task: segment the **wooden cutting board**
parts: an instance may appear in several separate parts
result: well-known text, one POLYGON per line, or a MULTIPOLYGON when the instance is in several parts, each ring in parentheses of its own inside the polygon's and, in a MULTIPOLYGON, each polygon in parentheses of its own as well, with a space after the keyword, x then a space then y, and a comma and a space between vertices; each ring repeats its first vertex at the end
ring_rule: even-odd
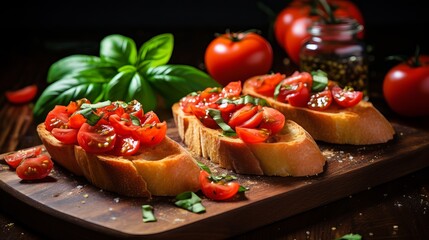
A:
MULTIPOLYGON (((251 189, 245 193, 227 202, 216 202, 206 199, 197 191, 207 212, 200 214, 192 213, 174 206, 174 197, 155 197, 150 200, 138 198, 128 198, 92 187, 85 179, 73 175, 57 165, 48 178, 38 182, 25 182, 20 180, 4 161, 0 159, 0 205, 2 209, 33 228, 50 237, 65 239, 92 239, 96 237, 106 239, 190 239, 202 237, 206 239, 219 239, 233 236, 328 203, 429 166, 429 133, 393 122, 397 134, 395 139, 385 144, 366 146, 343 146, 318 143, 327 161, 326 169, 323 174, 313 177, 272 177, 237 175, 241 184, 251 189), (141 207, 145 203, 153 206, 157 222, 143 223, 141 207)), ((168 136, 180 142, 174 124, 170 120, 168 136)), ((225 171, 207 163, 204 158, 197 159, 209 165, 212 170, 225 171)))

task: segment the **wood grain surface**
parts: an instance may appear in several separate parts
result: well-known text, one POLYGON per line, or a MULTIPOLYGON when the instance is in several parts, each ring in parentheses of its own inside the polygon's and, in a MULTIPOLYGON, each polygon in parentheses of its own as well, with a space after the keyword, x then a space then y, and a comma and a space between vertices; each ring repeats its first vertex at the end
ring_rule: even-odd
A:
MULTIPOLYGON (((42 181, 34 182, 21 181, 2 159, 0 162, 0 204, 9 206, 5 210, 24 222, 29 223, 44 234, 65 239, 92 239, 97 236, 106 239, 160 239, 164 238, 191 239, 202 237, 206 239, 220 239, 230 237, 331 202, 429 166, 429 160, 425 158, 429 151, 429 136, 427 132, 397 123, 392 123, 397 133, 395 139, 385 144, 366 146, 332 145, 319 142, 319 146, 327 160, 327 164, 324 173, 314 177, 273 177, 237 175, 241 184, 250 188, 250 190, 227 202, 215 202, 204 198, 200 192, 196 192, 202 199, 207 212, 200 214, 192 213, 174 206, 174 197, 154 197, 153 199, 129 198, 98 189, 92 186, 84 179, 73 175, 56 165, 50 176, 42 181), (141 207, 145 203, 153 206, 157 222, 143 223, 141 207)), ((168 135, 175 140, 180 142, 174 123, 170 118, 168 135)), ((226 171, 208 163, 205 159, 196 158, 209 165, 212 170, 222 172, 226 171)))

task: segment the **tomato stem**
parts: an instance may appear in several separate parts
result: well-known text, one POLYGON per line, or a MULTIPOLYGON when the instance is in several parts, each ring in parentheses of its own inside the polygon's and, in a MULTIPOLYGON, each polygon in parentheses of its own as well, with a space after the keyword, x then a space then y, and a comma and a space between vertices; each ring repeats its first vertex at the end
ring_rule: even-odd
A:
POLYGON ((261 34, 261 31, 257 29, 251 29, 241 32, 231 32, 230 29, 227 29, 226 32, 226 34, 222 34, 216 33, 215 36, 218 37, 223 37, 229 39, 233 42, 238 42, 242 40, 247 34, 252 33, 261 34))
POLYGON ((410 63, 409 63, 411 67, 420 67, 421 65, 421 63, 419 59, 420 53, 420 48, 418 44, 416 47, 416 49, 414 55, 410 60, 410 63))

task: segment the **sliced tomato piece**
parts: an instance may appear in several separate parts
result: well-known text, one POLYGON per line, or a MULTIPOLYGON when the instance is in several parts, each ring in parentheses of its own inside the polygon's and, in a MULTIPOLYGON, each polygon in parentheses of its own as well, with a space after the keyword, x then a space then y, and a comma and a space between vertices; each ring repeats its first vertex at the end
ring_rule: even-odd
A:
POLYGON ((102 124, 98 124, 94 126, 89 125, 88 123, 84 123, 78 132, 77 139, 80 146, 86 151, 90 153, 101 153, 106 152, 112 150, 115 144, 116 138, 116 133, 113 127, 109 125, 102 124))
POLYGON ((65 144, 73 144, 77 143, 77 137, 78 129, 68 128, 53 128, 51 132, 54 137, 58 140, 65 144))
POLYGON ((38 146, 40 147, 35 147, 28 149, 24 150, 20 150, 16 152, 9 154, 4 157, 4 159, 9 166, 15 169, 21 162, 23 160, 30 157, 35 157, 41 154, 42 150, 42 147, 38 146))
POLYGON ((206 111, 206 107, 202 106, 198 107, 199 106, 191 106, 192 112, 200 121, 203 125, 209 128, 215 129, 219 128, 218 124, 216 122, 212 117, 208 115, 206 111))
POLYGON ((121 118, 118 115, 114 114, 109 117, 109 121, 110 125, 114 128, 116 133, 120 135, 127 136, 131 136, 140 126, 135 125, 133 124, 131 119, 127 113, 124 113, 121 118))
POLYGON ((137 153, 140 147, 140 140, 134 139, 133 137, 129 136, 124 136, 118 135, 115 143, 115 147, 113 148, 112 153, 117 156, 129 156, 133 155, 137 153))
POLYGON ((239 127, 248 128, 255 128, 259 126, 263 119, 263 112, 261 111, 259 111, 249 119, 240 125, 239 126, 239 127))
POLYGON ((308 102, 310 98, 310 90, 306 87, 305 87, 304 83, 301 82, 299 83, 291 85, 294 86, 293 91, 292 91, 285 97, 287 102, 291 105, 295 107, 306 107, 308 102))
POLYGON ((324 91, 319 92, 312 94, 309 101, 307 105, 310 109, 319 111, 327 109, 331 104, 333 100, 332 97, 331 91, 326 88, 324 91))
POLYGON ((163 122, 159 123, 146 124, 139 128, 134 132, 134 136, 135 138, 140 140, 140 144, 144 146, 153 146, 158 144, 165 138, 167 130, 167 124, 164 120, 163 122))
POLYGON ((227 182, 214 182, 210 180, 210 174, 204 170, 201 170, 200 173, 199 178, 201 189, 204 195, 210 199, 218 201, 225 200, 229 199, 236 195, 239 189, 240 185, 236 182, 231 181, 227 182))
POLYGON ((285 117, 282 113, 275 109, 270 107, 263 107, 262 109, 263 115, 263 119, 260 125, 259 126, 260 129, 266 129, 271 132, 272 135, 276 134, 282 130, 284 126, 285 122, 285 117))
POLYGON ((38 155, 38 156, 25 159, 21 163, 16 169, 16 174, 17 172, 18 177, 24 180, 33 180, 42 179, 49 175, 52 169, 54 164, 50 157, 46 155, 38 155))
POLYGON ((240 96, 241 92, 242 92, 242 88, 241 81, 233 81, 235 82, 231 82, 222 89, 221 94, 222 92, 222 97, 225 98, 237 97, 240 96))
POLYGON ((278 73, 274 74, 266 75, 255 81, 257 85, 255 85, 255 90, 256 92, 266 96, 273 96, 276 87, 284 78, 285 80, 285 75, 283 74, 278 73))
POLYGON ((71 128, 78 129, 86 122, 86 118, 81 114, 74 114, 70 116, 67 125, 71 128))
POLYGON ((59 128, 63 127, 67 125, 69 119, 69 115, 67 111, 67 106, 58 105, 54 107, 54 109, 49 112, 46 117, 44 123, 47 130, 50 131, 54 128, 59 128))
POLYGON ((17 90, 13 91, 6 91, 5 95, 9 102, 17 104, 20 104, 29 102, 33 100, 37 93, 38 89, 37 85, 33 84, 17 90))
POLYGON ((152 111, 147 112, 144 116, 144 122, 143 120, 142 124, 146 124, 159 123, 160 121, 160 120, 156 113, 152 111))
POLYGON ((233 113, 229 121, 228 120, 228 125, 233 128, 234 128, 241 125, 254 116, 261 108, 261 106, 251 104, 247 104, 233 113))
POLYGON ((283 85, 290 85, 299 83, 303 83, 306 88, 311 89, 313 82, 313 78, 311 74, 307 72, 294 72, 292 75, 284 79, 282 82, 283 85))
POLYGON ((247 143, 258 143, 266 141, 270 135, 270 133, 268 130, 264 129, 244 128, 240 127, 236 127, 235 129, 237 134, 240 139, 247 143))
POLYGON ((338 86, 334 86, 331 90, 333 98, 336 103, 342 107, 346 108, 348 107, 352 107, 356 105, 361 101, 363 97, 363 93, 360 91, 355 91, 351 89, 346 88, 344 89, 338 86))

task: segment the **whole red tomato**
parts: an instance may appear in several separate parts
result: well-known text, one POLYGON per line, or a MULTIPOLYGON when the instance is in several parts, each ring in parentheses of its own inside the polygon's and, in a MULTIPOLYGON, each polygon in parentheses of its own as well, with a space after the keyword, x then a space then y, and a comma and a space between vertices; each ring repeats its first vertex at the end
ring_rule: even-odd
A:
POLYGON ((271 69, 273 60, 273 54, 271 45, 265 38, 258 34, 253 32, 243 32, 231 33, 227 32, 227 33, 217 37, 211 42, 206 49, 205 56, 205 63, 208 73, 217 81, 225 87, 229 82, 240 81, 244 81, 249 78, 258 75, 266 74, 271 69))
POLYGON ((383 84, 383 95, 389 107, 395 112, 401 115, 410 117, 415 116, 422 116, 429 115, 429 55, 420 55, 418 58, 414 57, 407 62, 403 62, 390 69, 385 76, 383 84))
MULTIPOLYGON (((303 43, 311 36, 307 32, 307 28, 310 26, 311 22, 320 19, 320 16, 316 12, 327 11, 319 4, 319 0, 295 0, 285 8, 278 14, 274 23, 274 30, 277 41, 281 47, 283 47, 288 55, 295 64, 299 64, 299 52, 303 43)), ((364 18, 359 8, 352 2, 348 0, 327 0, 328 4, 333 12, 334 17, 349 17, 354 19, 363 26, 364 24, 364 18)), ((360 32, 358 36, 362 38, 364 32, 360 32)))

